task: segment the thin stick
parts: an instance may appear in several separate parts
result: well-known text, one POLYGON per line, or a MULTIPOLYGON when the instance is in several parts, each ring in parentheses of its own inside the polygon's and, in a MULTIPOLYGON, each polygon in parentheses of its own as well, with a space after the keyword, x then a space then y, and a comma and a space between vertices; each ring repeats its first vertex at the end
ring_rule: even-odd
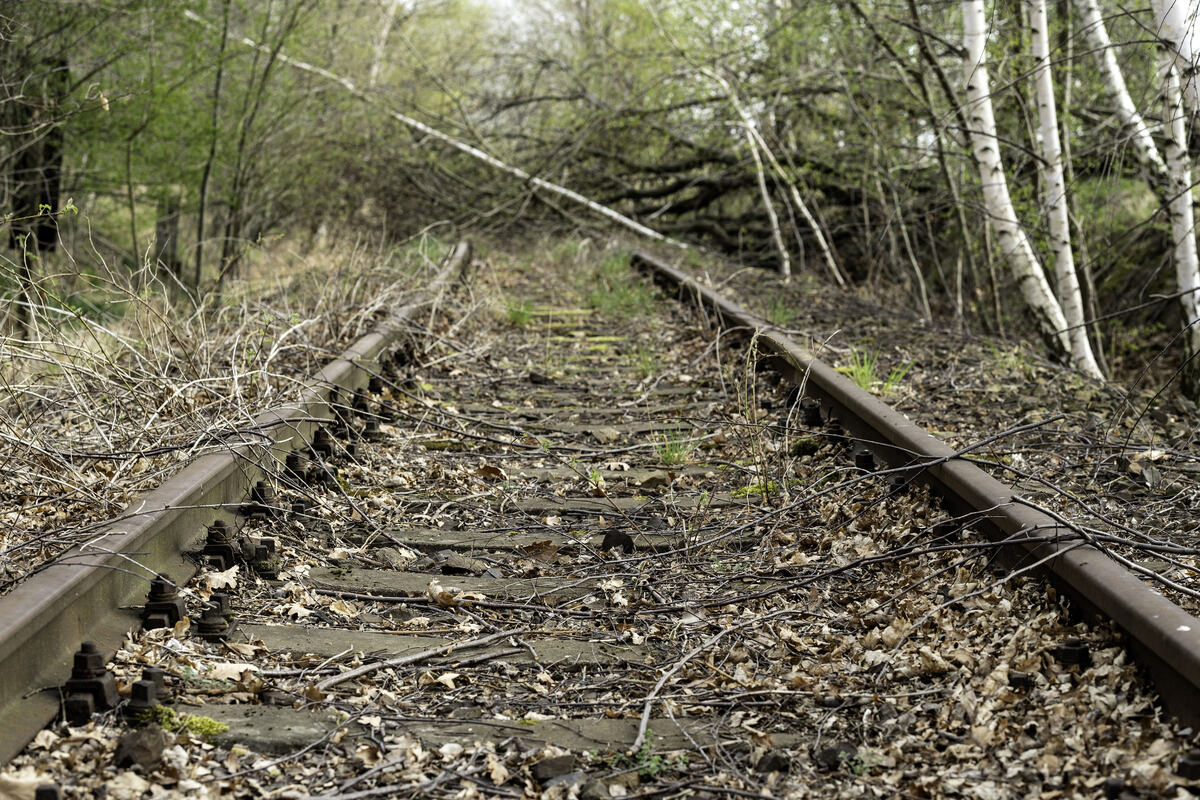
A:
POLYGON ((529 628, 518 628, 501 631, 479 638, 432 648, 416 653, 366 665, 330 678, 315 685, 318 690, 323 691, 342 683, 382 669, 413 664, 440 655, 444 655, 459 650, 483 646, 507 637, 520 635, 528 632, 529 628))

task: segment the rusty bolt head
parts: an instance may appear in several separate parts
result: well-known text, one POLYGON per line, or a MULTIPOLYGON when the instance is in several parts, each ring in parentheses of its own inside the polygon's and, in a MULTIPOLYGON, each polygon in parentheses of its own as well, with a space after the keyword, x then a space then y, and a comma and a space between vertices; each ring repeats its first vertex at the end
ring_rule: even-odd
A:
POLYGON ((813 429, 819 428, 823 423, 820 404, 815 398, 807 397, 802 400, 800 405, 801 415, 801 422, 806 428, 813 429))
POLYGON ((165 575, 159 574, 151 581, 151 586, 148 596, 148 601, 169 601, 175 599, 179 594, 178 589, 172 581, 165 575))
POLYGON ((217 545, 224 545, 229 544, 232 539, 232 535, 228 523, 223 520, 218 519, 208 526, 206 539, 208 544, 217 545))
POLYGON ((143 669, 142 680, 154 683, 157 694, 157 696, 161 698, 165 696, 166 683, 165 685, 166 672, 162 668, 150 666, 143 669))
POLYGON ((224 641, 228 634, 230 626, 228 620, 221 614, 215 604, 209 606, 197 624, 197 632, 199 637, 210 642, 224 641))
POLYGON ((381 377, 377 375, 373 375, 368 379, 367 389, 368 393, 377 395, 382 393, 384 389, 384 383, 381 377))
POLYGON ((1065 640, 1052 649, 1052 653, 1057 660, 1065 666, 1078 666, 1082 669, 1087 669, 1092 663, 1089 649, 1086 643, 1078 638, 1072 637, 1065 640))
POLYGON ((143 724, 150 721, 149 717, 154 708, 159 705, 158 698, 158 690, 154 681, 142 679, 133 683, 130 688, 130 698, 122 709, 126 719, 136 724, 143 724))
POLYGON ((94 642, 85 640, 74 656, 74 664, 71 677, 83 679, 96 677, 105 671, 103 656, 94 642))
POLYGON ((874 472, 876 468, 874 455, 870 449, 864 447, 857 449, 854 453, 854 460, 856 468, 865 472, 874 472))
POLYGON ((1177 775, 1189 781, 1200 780, 1200 750, 1195 749, 1186 753, 1181 756, 1175 770, 1177 775))

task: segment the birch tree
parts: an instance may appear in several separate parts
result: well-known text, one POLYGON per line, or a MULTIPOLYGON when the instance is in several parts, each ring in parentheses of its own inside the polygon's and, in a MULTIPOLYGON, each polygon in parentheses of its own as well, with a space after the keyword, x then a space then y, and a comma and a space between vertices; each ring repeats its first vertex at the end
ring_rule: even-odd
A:
POLYGON ((1183 101, 1193 113, 1200 111, 1200 87, 1197 74, 1200 45, 1197 41, 1196 30, 1198 11, 1196 0, 1151 0, 1155 16, 1156 32, 1162 45, 1170 56, 1179 77, 1183 101))
POLYGON ((1062 154, 1050 61, 1047 14, 1045 0, 1030 0, 1030 24, 1041 143, 1039 168, 1045 193, 1045 207, 1049 225, 1050 244, 1054 254, 1057 296, 1067 323, 1072 363, 1082 371, 1096 378, 1102 378, 1089 340, 1071 242, 1065 181, 1063 173, 1062 154))
POLYGON ((1172 232, 1172 254, 1181 306, 1185 363, 1181 375, 1181 389, 1186 397, 1200 401, 1200 314, 1200 264, 1195 237, 1190 158, 1186 148, 1187 138, 1177 54, 1165 41, 1159 55, 1163 83, 1166 160, 1160 153, 1143 118, 1133 102, 1116 59, 1096 0, 1082 0, 1081 13, 1084 25, 1083 32, 1095 54, 1105 88, 1112 99, 1123 126, 1129 133, 1136 158, 1146 172, 1147 182, 1166 207, 1172 232))
POLYGON ((1053 355, 1064 361, 1072 361, 1072 349, 1064 314, 1051 289, 1026 233, 1018 221, 1009 191, 1000 152, 985 53, 988 30, 983 0, 963 0, 964 68, 967 94, 966 115, 969 128, 969 144, 980 178, 984 204, 1001 253, 1008 264, 1030 311, 1034 314, 1040 334, 1053 355))
POLYGON ((1146 173, 1150 187, 1166 202, 1168 178, 1167 168, 1147 124, 1135 105, 1115 56, 1114 48, 1107 31, 1097 0, 1078 0, 1082 24, 1081 31, 1095 58, 1102 82, 1115 107, 1117 116, 1128 135, 1135 157, 1146 173))
POLYGON ((1164 75, 1166 127, 1166 163, 1170 179, 1171 198, 1168 207, 1172 233, 1174 263, 1183 319, 1184 364, 1181 373, 1181 387, 1185 396, 1193 400, 1200 400, 1200 300, 1197 296, 1200 280, 1194 224, 1191 169, 1187 152, 1186 130, 1180 78, 1173 55, 1164 48, 1160 61, 1164 75))

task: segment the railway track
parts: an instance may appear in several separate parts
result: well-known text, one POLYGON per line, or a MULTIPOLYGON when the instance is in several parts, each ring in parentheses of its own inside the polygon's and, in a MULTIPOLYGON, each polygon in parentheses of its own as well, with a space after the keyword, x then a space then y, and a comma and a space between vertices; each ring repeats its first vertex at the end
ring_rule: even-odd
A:
MULTIPOLYGON (((169 791, 250 796, 576 796, 908 793, 921 796, 1164 791, 1198 777, 1183 725, 1196 725, 1200 630, 1191 616, 1110 565, 1064 522, 1012 500, 1012 493, 777 333, 717 336, 714 319, 736 334, 770 327, 643 253, 634 261, 689 297, 684 305, 638 308, 650 298, 629 274, 590 304, 565 305, 551 275, 534 270, 507 278, 521 300, 448 326, 410 332, 425 303, 416 301, 315 379, 308 403, 259 421, 279 433, 273 446, 198 462, 153 495, 106 538, 99 563, 53 567, 0 600, 1 755, 27 783, 55 783, 79 797, 106 783, 113 797, 169 791), (1032 574, 1043 567, 1073 600, 1119 625, 1176 725, 1159 721, 1150 691, 1105 623, 1074 622, 1032 574), (84 746, 84 778, 46 754, 84 746), (168 575, 146 599, 150 573, 168 575), (696 299, 716 315, 691 316, 696 299)), ((437 279, 446 286, 470 258, 460 247, 437 279)))

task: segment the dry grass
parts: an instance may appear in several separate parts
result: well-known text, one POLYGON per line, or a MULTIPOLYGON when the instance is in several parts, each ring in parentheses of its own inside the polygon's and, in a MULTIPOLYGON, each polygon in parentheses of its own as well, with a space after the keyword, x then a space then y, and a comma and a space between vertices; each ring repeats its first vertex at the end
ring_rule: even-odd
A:
POLYGON ((136 494, 154 487, 181 462, 253 437, 246 424, 266 407, 293 399, 303 381, 353 339, 374 327, 419 281, 441 254, 442 246, 431 238, 391 250, 354 243, 298 255, 281 246, 262 254, 247 272, 247 278, 202 301, 141 274, 117 273, 98 258, 87 269, 68 259, 69 270, 41 281, 39 304, 32 309, 32 336, 15 336, 11 319, 0 339, 0 492, 0 592, 89 535, 89 526, 118 514, 136 494))

